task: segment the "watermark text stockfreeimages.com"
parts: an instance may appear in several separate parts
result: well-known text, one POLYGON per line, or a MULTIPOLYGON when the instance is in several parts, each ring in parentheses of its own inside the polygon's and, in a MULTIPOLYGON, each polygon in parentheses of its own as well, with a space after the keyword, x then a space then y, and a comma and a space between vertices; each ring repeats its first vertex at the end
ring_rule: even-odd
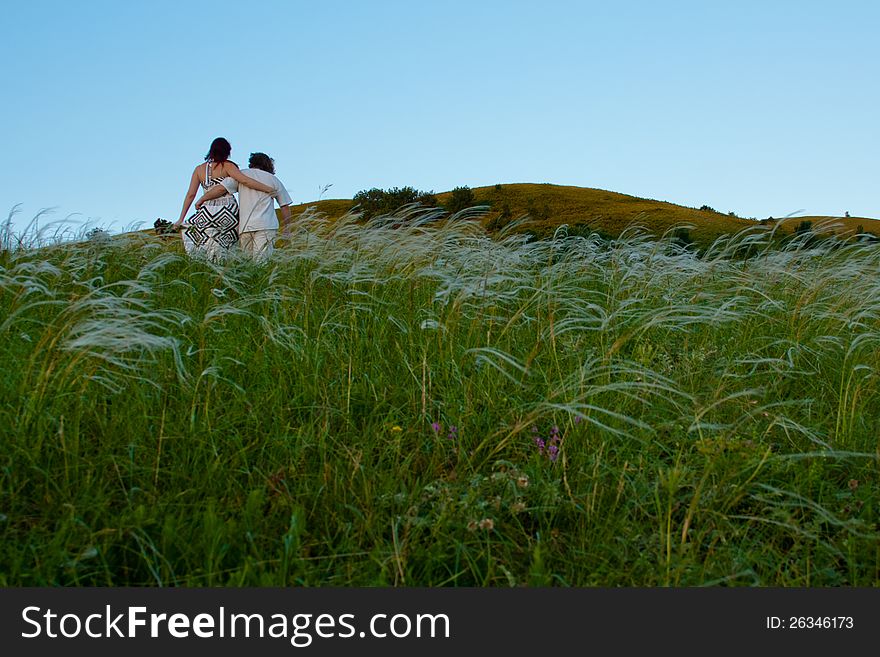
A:
POLYGON ((287 639, 294 647, 308 647, 315 639, 386 638, 450 638, 450 618, 445 614, 374 613, 362 626, 354 614, 272 613, 232 613, 222 606, 212 613, 155 613, 142 606, 131 606, 115 610, 106 604, 104 609, 87 614, 57 611, 29 605, 22 610, 23 629, 20 636, 26 639, 41 638, 62 639, 83 638, 101 639, 112 638, 164 638, 183 639, 190 638, 213 639, 234 638, 287 639))

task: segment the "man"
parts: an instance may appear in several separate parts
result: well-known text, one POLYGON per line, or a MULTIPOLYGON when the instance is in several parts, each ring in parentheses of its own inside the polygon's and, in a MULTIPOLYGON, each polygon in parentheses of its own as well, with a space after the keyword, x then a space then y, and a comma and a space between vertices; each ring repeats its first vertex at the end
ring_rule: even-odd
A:
POLYGON ((198 209, 205 201, 223 196, 226 192, 233 193, 238 192, 240 209, 238 229, 240 249, 260 260, 268 258, 272 253, 279 226, 274 205, 276 199, 281 209, 283 219, 289 222, 291 198, 283 184, 274 174, 274 160, 264 153, 250 154, 249 168, 241 171, 246 175, 274 189, 274 193, 270 194, 245 186, 241 186, 231 177, 225 178, 220 185, 216 185, 206 192, 195 204, 198 209))

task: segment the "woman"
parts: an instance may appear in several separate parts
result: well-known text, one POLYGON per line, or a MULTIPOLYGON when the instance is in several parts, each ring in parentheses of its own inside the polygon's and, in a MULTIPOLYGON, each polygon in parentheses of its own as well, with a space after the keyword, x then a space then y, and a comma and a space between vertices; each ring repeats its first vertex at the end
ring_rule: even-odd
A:
MULTIPOLYGON (((221 197, 205 202, 187 222, 182 232, 184 247, 188 254, 202 253, 215 261, 238 242, 239 208, 234 196, 227 193, 221 197)), ((231 146, 225 138, 217 138, 212 143, 203 165, 199 165, 194 169, 180 216, 174 227, 181 227, 184 223, 184 219, 192 204, 200 185, 205 191, 218 184, 226 177, 231 177, 239 183, 272 194, 275 190, 241 173, 237 165, 228 159, 231 152, 231 146)))

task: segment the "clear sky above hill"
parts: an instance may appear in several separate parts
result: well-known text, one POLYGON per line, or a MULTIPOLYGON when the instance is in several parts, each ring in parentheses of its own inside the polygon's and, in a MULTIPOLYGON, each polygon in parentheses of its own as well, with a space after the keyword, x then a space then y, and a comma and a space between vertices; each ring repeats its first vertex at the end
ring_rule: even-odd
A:
POLYGON ((509 182, 544 182, 593 187, 761 218, 792 213, 879 216, 880 4, 872 0, 725 2, 396 1, 128 2, 30 2, 4 3, 0 108, 0 217, 20 203, 19 226, 45 207, 55 207, 55 220, 72 213, 105 226, 177 218, 191 171, 217 135, 230 139, 235 160, 244 167, 251 150, 268 151, 297 203, 318 199, 322 186, 332 184, 323 197, 352 197, 359 189, 408 185, 436 191, 509 182))

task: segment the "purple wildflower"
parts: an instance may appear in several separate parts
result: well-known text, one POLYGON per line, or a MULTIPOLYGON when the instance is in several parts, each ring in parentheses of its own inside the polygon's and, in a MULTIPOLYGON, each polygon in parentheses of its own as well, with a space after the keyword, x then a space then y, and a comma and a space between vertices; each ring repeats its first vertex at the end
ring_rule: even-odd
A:
POLYGON ((457 426, 453 425, 449 427, 448 437, 447 435, 448 440, 453 440, 457 438, 457 426))
POLYGON ((579 424, 582 420, 581 415, 580 417, 579 415, 575 417, 574 422, 575 424, 579 424))
POLYGON ((540 456, 547 457, 551 462, 555 462, 558 458, 563 438, 560 428, 555 425, 550 428, 549 435, 543 437, 536 425, 531 425, 532 439, 536 446, 540 456))
POLYGON ((440 423, 435 421, 431 425, 432 430, 436 433, 438 433, 441 431, 442 427, 440 423))

